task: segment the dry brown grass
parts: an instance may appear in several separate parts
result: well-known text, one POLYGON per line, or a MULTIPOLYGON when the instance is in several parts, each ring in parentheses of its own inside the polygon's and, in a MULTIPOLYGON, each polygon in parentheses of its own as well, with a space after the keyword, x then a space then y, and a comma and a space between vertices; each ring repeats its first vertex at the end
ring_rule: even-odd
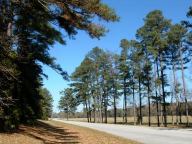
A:
POLYGON ((32 127, 30 126, 23 126, 25 125, 20 126, 19 130, 13 133, 0 133, 0 144, 78 144, 76 143, 83 144, 137 144, 137 142, 131 141, 115 136, 105 133, 90 129, 62 123, 61 122, 49 121, 40 121, 32 127))
MULTIPOLYGON (((71 118, 68 120, 75 121, 87 122, 87 118, 71 118)), ((151 119, 152 126, 153 124, 154 126, 157 125, 157 118, 156 116, 152 116, 151 119)), ((167 116, 167 121, 170 127, 172 124, 172 116, 167 116)), ((128 117, 128 124, 133 124, 134 122, 134 118, 132 117, 128 117)), ((146 116, 144 117, 143 118, 143 124, 146 125, 148 124, 148 117, 146 116)), ((122 124, 123 122, 123 118, 121 117, 117 117, 117 122, 118 124, 122 124)), ((108 123, 112 123, 114 122, 114 118, 112 117, 108 117, 108 123)), ((186 116, 182 116, 182 123, 185 124, 186 122, 186 116)), ((176 116, 173 116, 173 120, 176 126, 176 116)), ((192 123, 192 116, 189 116, 189 122, 192 123)), ((160 116, 160 122, 161 124, 161 120, 162 120, 160 116)))

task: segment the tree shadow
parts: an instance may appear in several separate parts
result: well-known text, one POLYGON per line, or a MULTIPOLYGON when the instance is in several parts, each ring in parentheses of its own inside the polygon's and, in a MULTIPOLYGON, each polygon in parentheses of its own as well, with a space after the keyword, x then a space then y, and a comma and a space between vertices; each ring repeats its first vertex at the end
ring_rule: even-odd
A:
POLYGON ((19 132, 24 135, 28 136, 41 141, 45 144, 75 144, 79 143, 79 139, 78 134, 77 132, 70 132, 69 130, 62 127, 58 127, 50 125, 50 124, 39 121, 32 127, 26 126, 20 126, 19 132))

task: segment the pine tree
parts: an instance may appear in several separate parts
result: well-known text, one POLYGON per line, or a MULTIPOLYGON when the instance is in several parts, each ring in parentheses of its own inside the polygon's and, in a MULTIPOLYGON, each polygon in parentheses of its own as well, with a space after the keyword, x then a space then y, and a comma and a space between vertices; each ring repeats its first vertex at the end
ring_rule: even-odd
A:
POLYGON ((40 114, 41 118, 41 119, 48 120, 48 117, 49 119, 52 115, 53 109, 53 98, 51 94, 47 88, 40 88, 39 91, 41 92, 39 92, 41 96, 41 102, 40 100, 41 109, 41 113, 40 111, 41 115, 40 114))
POLYGON ((94 70, 92 66, 93 62, 88 58, 85 58, 79 67, 77 67, 75 71, 71 76, 71 77, 74 82, 72 85, 74 86, 77 92, 77 96, 79 96, 80 101, 84 103, 82 104, 85 106, 87 113, 87 118, 88 122, 91 122, 91 99, 93 95, 91 93, 92 89, 91 84, 91 78, 93 70, 94 70))
POLYGON ((64 110, 62 111, 66 112, 67 116, 67 120, 69 119, 69 115, 70 113, 74 113, 76 111, 77 103, 75 96, 74 98, 73 89, 71 88, 66 88, 65 90, 60 92, 61 96, 62 95, 59 101, 59 109, 64 110))
MULTIPOLYGON (((133 77, 135 82, 132 84, 136 86, 132 87, 134 88, 133 91, 137 90, 139 95, 139 111, 138 120, 137 120, 141 126, 142 122, 142 89, 143 77, 142 79, 143 75, 143 67, 144 59, 141 45, 140 44, 140 43, 134 40, 133 39, 131 43, 133 50, 131 52, 131 56, 129 56, 131 61, 130 64, 131 65, 132 65, 133 76, 131 77, 133 77)), ((135 95, 133 92, 133 103, 134 109, 133 107, 134 111, 134 124, 136 124, 136 107, 135 109, 136 102, 134 97, 135 95)))
MULTIPOLYGON (((187 31, 185 28, 178 24, 172 26, 168 34, 169 51, 168 51, 170 56, 169 63, 172 67, 171 68, 173 72, 173 95, 175 96, 177 104, 177 106, 176 111, 177 109, 178 110, 178 103, 179 105, 178 99, 177 90, 177 85, 178 81, 176 79, 176 69, 177 71, 179 66, 178 64, 180 63, 182 68, 182 72, 183 86, 183 95, 186 96, 185 87, 185 82, 183 74, 184 69, 183 68, 183 60, 188 61, 186 56, 184 60, 182 57, 181 50, 181 44, 187 31)), ((187 106, 186 106, 186 115, 188 115, 187 108, 187 106)), ((176 114, 177 116, 178 114, 178 112, 177 110, 176 114)), ((185 99, 186 104, 187 105, 187 99, 186 101, 185 99)), ((188 120, 188 116, 187 117, 187 122, 188 120)), ((177 123, 178 125, 178 120, 177 123)), ((185 50, 186 52, 186 49, 185 50)))
MULTIPOLYGON (((93 61, 93 64, 92 65, 94 69, 93 72, 93 77, 91 81, 92 81, 92 86, 94 89, 94 103, 95 109, 94 109, 95 111, 97 107, 98 115, 98 120, 99 122, 103 122, 103 99, 101 83, 102 78, 101 77, 102 72, 101 70, 102 64, 101 66, 102 56, 103 56, 105 52, 100 48, 98 47, 96 47, 92 49, 87 55, 87 57, 93 61)), ((96 111, 95 114, 96 116, 96 111)))
POLYGON ((124 114, 123 117, 125 121, 123 122, 127 123, 127 115, 128 111, 127 106, 127 95, 128 89, 127 80, 130 76, 128 64, 128 49, 130 45, 129 41, 125 39, 122 39, 120 43, 120 47, 122 48, 120 56, 119 63, 120 78, 121 84, 123 91, 124 98, 123 99, 124 114))
POLYGON ((118 123, 117 122, 117 102, 120 96, 119 90, 120 90, 119 74, 119 68, 118 70, 119 60, 119 55, 115 54, 115 55, 113 54, 111 59, 112 63, 112 66, 110 71, 111 71, 110 73, 111 77, 109 82, 111 83, 111 93, 113 101, 112 103, 113 105, 114 113, 113 117, 114 115, 114 124, 118 123))
POLYGON ((160 71, 161 75, 160 77, 162 89, 163 110, 164 122, 164 126, 167 126, 166 109, 166 100, 165 102, 166 97, 165 86, 166 86, 165 81, 165 65, 166 57, 167 43, 166 34, 169 29, 170 25, 170 21, 164 18, 161 11, 157 10, 156 10, 149 13, 144 20, 145 23, 143 27, 139 29, 137 33, 137 37, 141 40, 142 44, 145 47, 146 57, 147 58, 149 62, 151 58, 155 61, 152 62, 156 63, 156 65, 160 66, 160 71))

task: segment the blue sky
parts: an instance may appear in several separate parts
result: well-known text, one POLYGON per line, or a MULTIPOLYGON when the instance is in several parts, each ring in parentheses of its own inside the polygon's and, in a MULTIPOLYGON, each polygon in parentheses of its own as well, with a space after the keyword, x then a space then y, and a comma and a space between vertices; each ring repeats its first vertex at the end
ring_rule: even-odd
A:
MULTIPOLYGON (((166 18, 170 19, 173 23, 177 23, 182 20, 186 19, 186 13, 190 5, 192 5, 192 0, 103 0, 103 2, 107 4, 116 11, 116 12, 120 17, 120 21, 115 23, 108 23, 104 25, 109 29, 109 31, 104 38, 103 36, 100 40, 90 38, 86 32, 80 31, 79 32, 74 39, 65 38, 67 43, 66 45, 62 45, 56 44, 50 48, 50 54, 57 59, 57 63, 61 65, 61 67, 65 70, 70 74, 74 71, 76 67, 80 64, 84 57, 93 47, 97 46, 104 49, 119 53, 120 52, 119 43, 121 39, 125 38, 130 39, 134 39, 135 37, 136 30, 143 25, 143 18, 151 11, 156 9, 161 10, 166 18)), ((51 69, 46 66, 43 66, 44 73, 47 74, 49 78, 43 80, 44 85, 51 93, 53 97, 54 101, 54 111, 58 112, 57 104, 60 98, 59 92, 68 86, 68 82, 64 81, 61 76, 51 69)))

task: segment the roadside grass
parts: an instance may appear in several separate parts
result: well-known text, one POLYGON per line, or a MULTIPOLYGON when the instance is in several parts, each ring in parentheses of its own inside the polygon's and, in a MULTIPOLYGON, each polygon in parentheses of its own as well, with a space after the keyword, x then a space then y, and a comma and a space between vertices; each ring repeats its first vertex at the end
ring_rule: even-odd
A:
POLYGON ((11 133, 0 133, 0 144, 137 144, 139 143, 133 141, 122 138, 105 133, 90 129, 63 123, 62 122, 50 121, 39 121, 33 126, 20 125, 19 130, 18 130, 11 133))
MULTIPOLYGON (((181 118, 182 123, 178 126, 176 124, 176 116, 167 116, 167 119, 168 127, 177 127, 181 128, 180 127, 184 128, 186 127, 185 122, 186 124, 186 118, 187 117, 183 116, 181 118), (173 125, 172 120, 172 118, 174 123, 173 125)), ((74 121, 87 122, 87 118, 69 118, 70 121, 74 121)), ((151 126, 157 126, 157 118, 156 116, 152 116, 151 119, 151 126)), ((134 117, 128 117, 127 120, 128 118, 128 123, 126 124, 134 125, 134 117)), ((143 126, 148 125, 148 117, 146 116, 144 117, 143 118, 143 126)), ((123 119, 122 117, 117 117, 117 124, 124 124, 123 119)), ((108 123, 110 124, 114 123, 114 118, 112 117, 108 117, 108 123)), ((192 116, 189 116, 189 119, 190 127, 192 127, 192 116)), ((161 123, 162 119, 160 117, 160 123, 162 127, 163 125, 161 123)), ((93 123, 93 119, 92 117, 92 121, 93 123)), ((98 122, 97 118, 96 121, 97 122, 98 122)), ((139 125, 138 123, 137 125, 139 125)))

